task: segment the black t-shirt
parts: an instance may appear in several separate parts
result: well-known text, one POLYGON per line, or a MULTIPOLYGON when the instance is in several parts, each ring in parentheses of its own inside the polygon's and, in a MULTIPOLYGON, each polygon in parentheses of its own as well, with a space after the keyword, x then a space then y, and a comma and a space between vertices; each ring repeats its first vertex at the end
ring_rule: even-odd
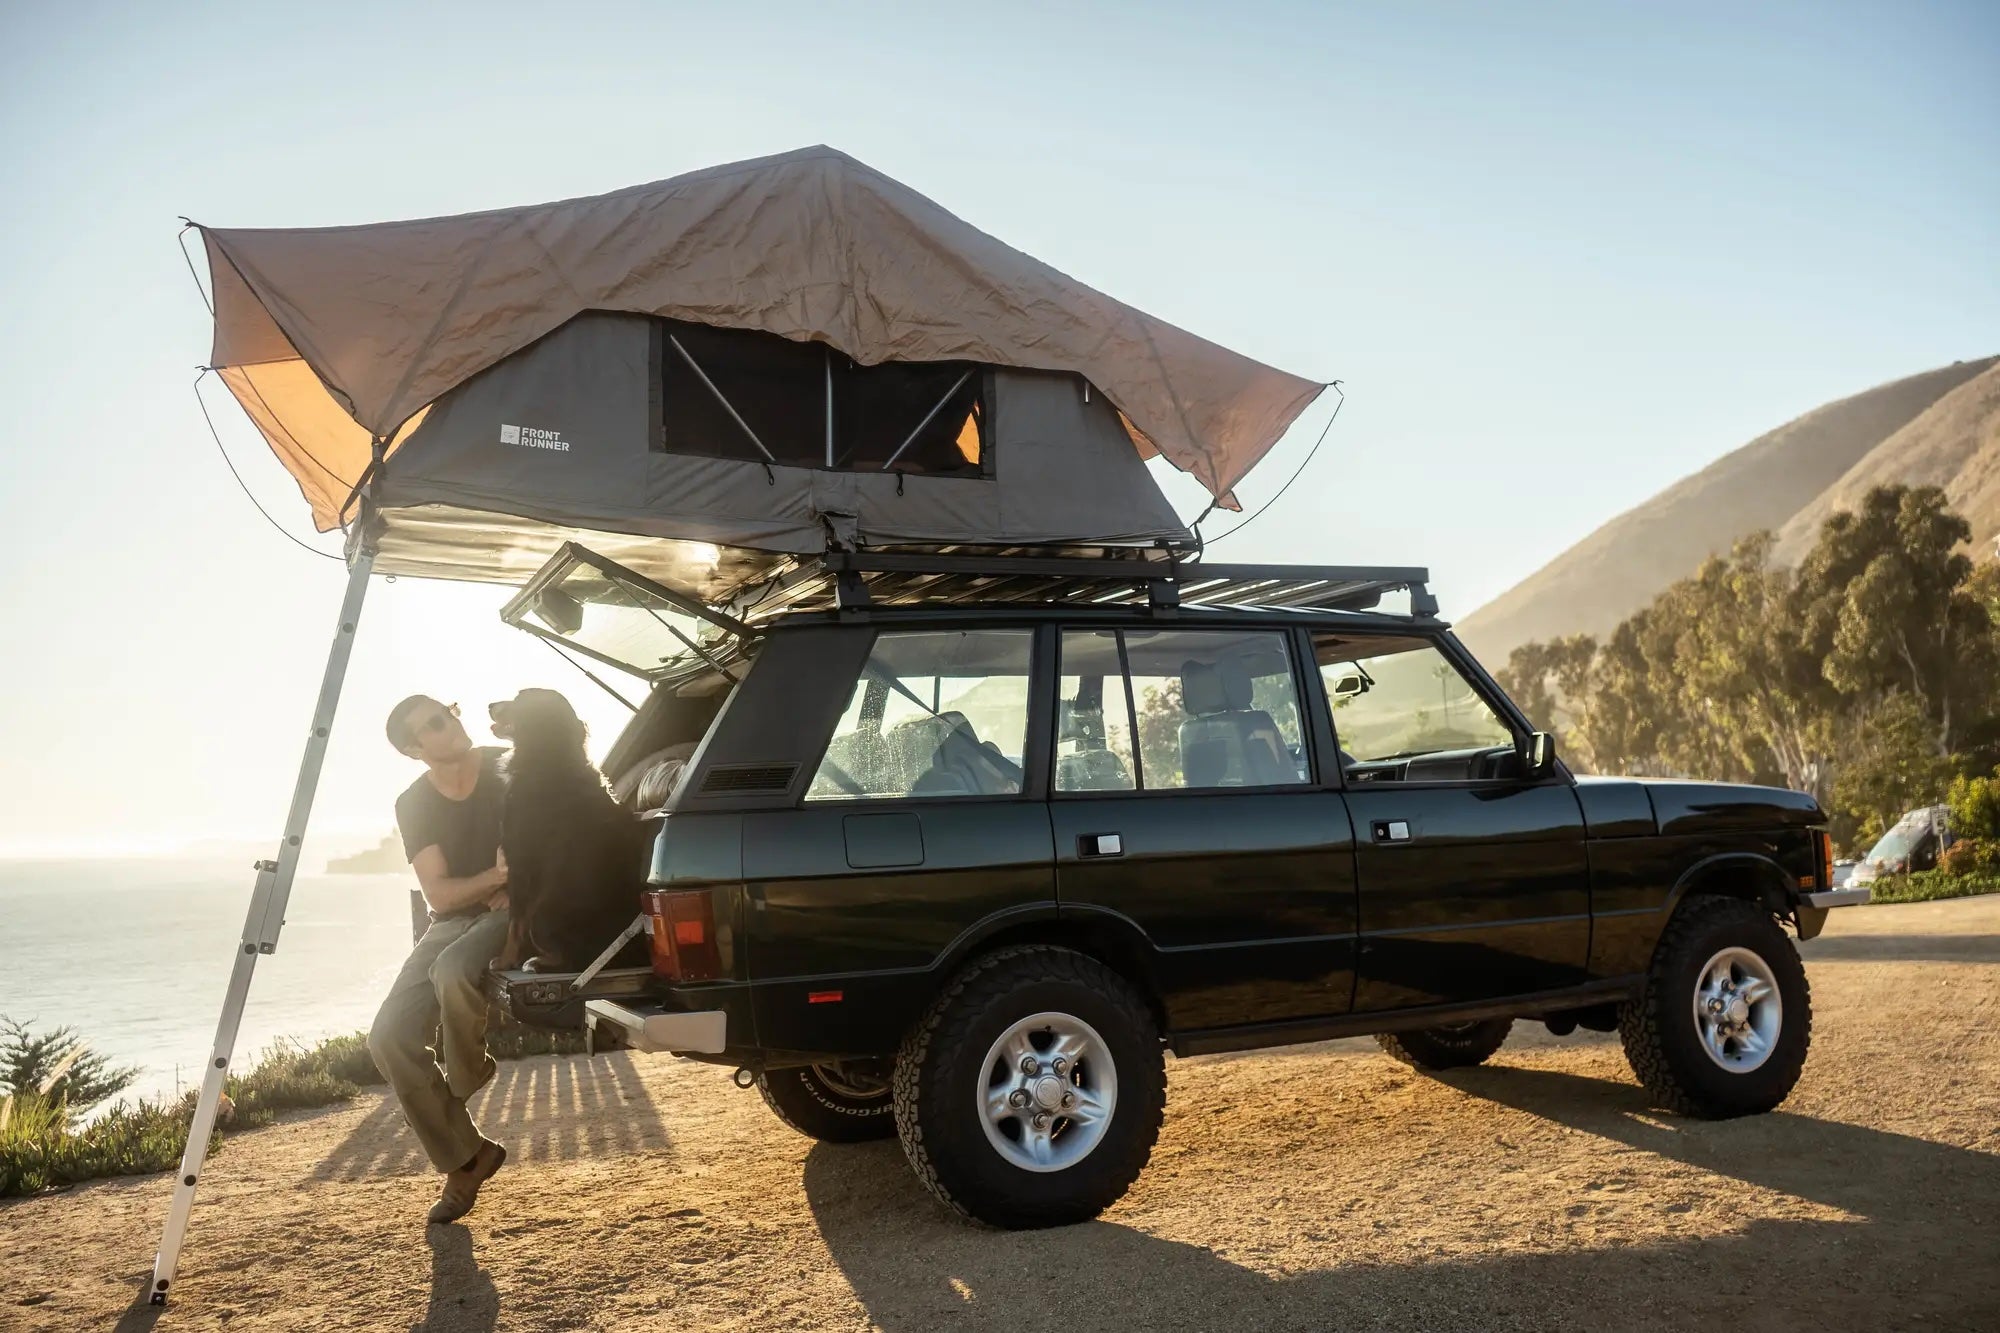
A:
MULTIPOLYGON (((462 800, 452 800, 441 794, 426 775, 420 776, 396 801, 396 814, 407 857, 412 861, 426 846, 439 845, 445 859, 447 875, 455 879, 476 875, 497 864, 505 786, 497 763, 504 751, 496 747, 480 747, 480 771, 472 792, 462 800)), ((482 903, 449 915, 474 915, 485 910, 482 903)))

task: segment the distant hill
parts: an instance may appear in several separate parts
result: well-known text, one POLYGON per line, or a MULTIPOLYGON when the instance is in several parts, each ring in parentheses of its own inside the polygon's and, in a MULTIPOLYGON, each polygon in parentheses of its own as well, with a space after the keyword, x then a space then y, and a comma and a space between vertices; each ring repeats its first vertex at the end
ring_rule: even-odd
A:
POLYGON ((1862 457, 1844 475, 1791 518, 1780 531, 1778 557, 1793 564, 1810 549, 1825 518, 1840 509, 1850 509, 1873 487, 1890 483, 1943 486, 1954 508, 1972 523, 1976 547, 1986 548, 2000 529, 2000 365, 1992 365, 1982 373, 1947 392, 1930 407, 1862 457))
POLYGON ((1925 371, 1822 406, 1752 441, 1607 523, 1513 588, 1458 623, 1458 631, 1481 657, 1497 667, 1522 642, 1580 632, 1605 633, 1711 554, 1725 552, 1741 537, 1765 528, 1780 531, 1782 558, 1793 559, 1810 546, 1823 518, 1884 481, 1941 484, 1975 526, 1975 542, 1989 547, 2000 526, 2000 356, 1925 371))

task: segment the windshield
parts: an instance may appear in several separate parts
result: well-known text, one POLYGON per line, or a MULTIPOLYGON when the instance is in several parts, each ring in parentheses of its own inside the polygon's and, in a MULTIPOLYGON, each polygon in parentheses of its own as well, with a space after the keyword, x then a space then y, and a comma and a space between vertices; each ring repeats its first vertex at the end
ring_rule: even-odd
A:
POLYGON ((1929 812, 1914 812, 1900 819, 1867 853, 1866 860, 1890 863, 1906 861, 1933 832, 1929 812))

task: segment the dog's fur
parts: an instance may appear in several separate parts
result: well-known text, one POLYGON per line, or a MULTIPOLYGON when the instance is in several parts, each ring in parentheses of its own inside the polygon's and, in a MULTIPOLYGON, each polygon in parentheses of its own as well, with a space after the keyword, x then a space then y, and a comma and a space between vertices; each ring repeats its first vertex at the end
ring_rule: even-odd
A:
POLYGON ((646 875, 645 848, 640 825, 617 804, 585 752, 586 729, 562 694, 531 688, 492 708, 496 733, 513 740, 500 838, 508 869, 507 891, 513 925, 502 964, 511 964, 531 948, 529 965, 545 971, 578 970, 594 959, 637 915, 646 875))

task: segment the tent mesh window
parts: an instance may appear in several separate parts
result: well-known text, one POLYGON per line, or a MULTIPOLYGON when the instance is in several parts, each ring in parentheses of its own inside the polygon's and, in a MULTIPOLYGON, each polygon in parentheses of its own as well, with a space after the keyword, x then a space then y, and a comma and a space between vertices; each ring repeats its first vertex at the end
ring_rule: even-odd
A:
POLYGON ((659 451, 792 466, 980 478, 993 475, 986 428, 985 376, 976 364, 956 362, 889 363, 864 367, 822 344, 800 343, 771 334, 659 320, 653 330, 655 448, 659 451), (832 401, 830 440, 828 395, 832 401))

